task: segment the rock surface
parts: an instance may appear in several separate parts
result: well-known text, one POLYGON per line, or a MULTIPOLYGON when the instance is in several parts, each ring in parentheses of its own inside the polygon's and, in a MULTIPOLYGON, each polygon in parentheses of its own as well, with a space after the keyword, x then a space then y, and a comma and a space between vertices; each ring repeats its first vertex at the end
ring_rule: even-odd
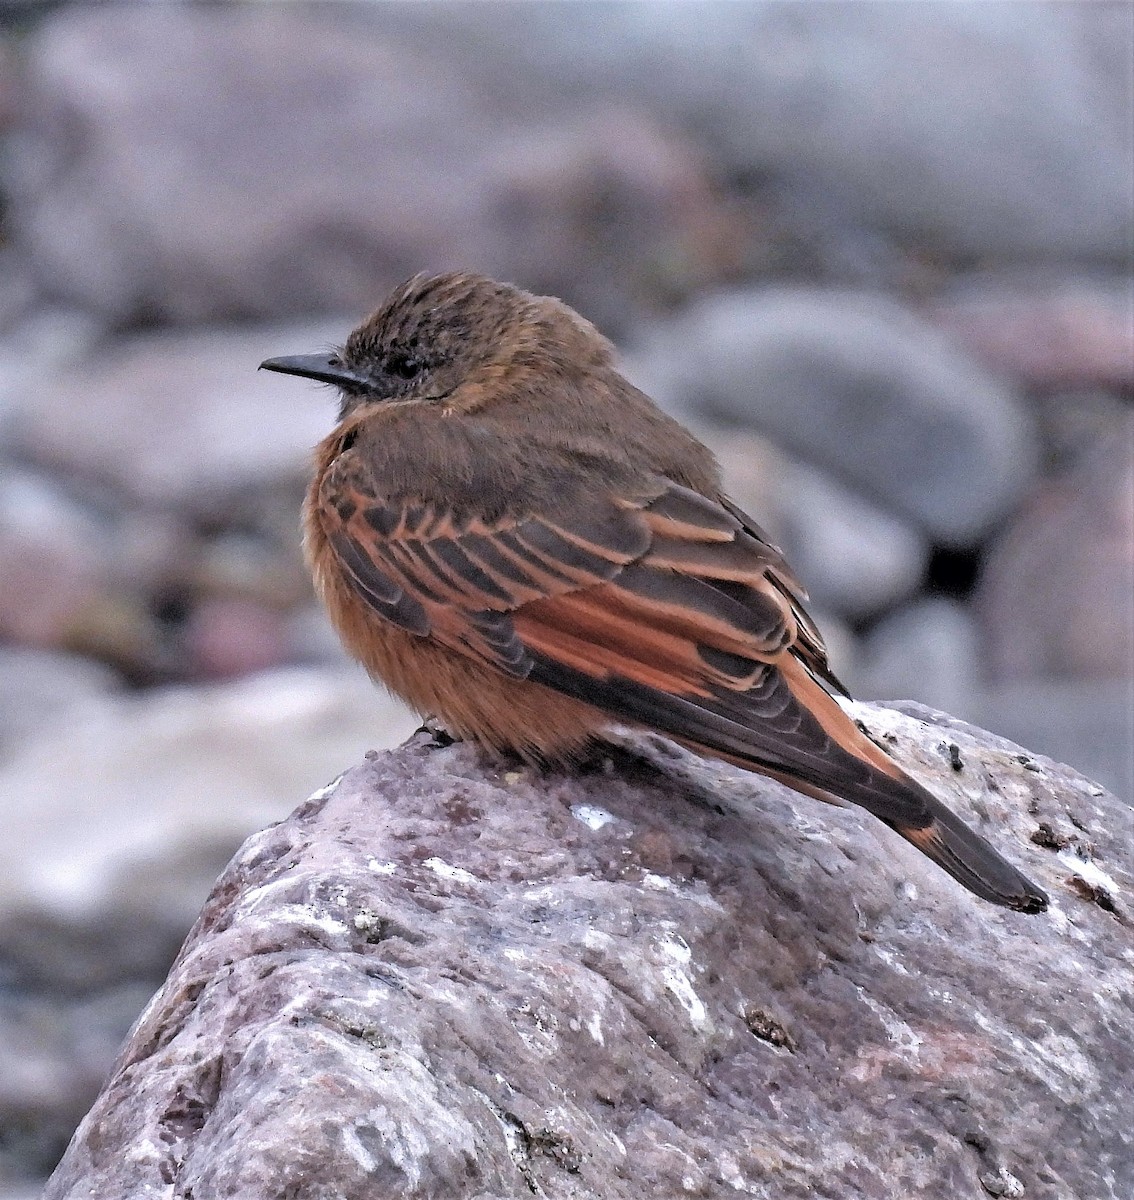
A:
POLYGON ((1052 910, 1034 918, 979 903, 886 830, 855 810, 829 809, 651 739, 634 741, 568 776, 487 761, 469 746, 447 746, 424 733, 321 790, 286 821, 251 838, 221 878, 163 987, 139 1020, 109 1081, 46 1189, 45 1200, 98 1196, 183 1198, 562 1197, 722 1196, 875 1198, 1025 1196, 1032 1200, 1126 1200, 1134 1191, 1134 1136, 1131 1132, 1131 811, 1071 771, 927 709, 911 715, 860 704, 854 714, 1052 892, 1052 910))

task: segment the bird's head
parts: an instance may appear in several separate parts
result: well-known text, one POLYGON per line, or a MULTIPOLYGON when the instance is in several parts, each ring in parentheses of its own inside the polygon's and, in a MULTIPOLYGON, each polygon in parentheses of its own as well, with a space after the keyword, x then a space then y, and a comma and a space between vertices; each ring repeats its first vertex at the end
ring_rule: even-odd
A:
POLYGON ((569 364, 576 370, 608 365, 612 354, 609 344, 591 325, 555 298, 539 297, 479 275, 458 273, 433 276, 417 275, 396 289, 380 308, 350 334, 343 346, 325 353, 271 358, 260 364, 263 369, 310 378, 337 386, 342 394, 341 418, 371 404, 441 404, 459 411, 472 411, 515 395, 532 395, 531 379, 552 376, 569 364))

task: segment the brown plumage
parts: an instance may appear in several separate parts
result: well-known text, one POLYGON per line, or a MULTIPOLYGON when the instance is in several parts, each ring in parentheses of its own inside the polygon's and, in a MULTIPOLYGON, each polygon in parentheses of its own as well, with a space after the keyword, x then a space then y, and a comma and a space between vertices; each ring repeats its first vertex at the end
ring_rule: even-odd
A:
POLYGON ((1044 909, 1047 897, 859 731, 826 689, 842 690, 828 666, 822 638, 802 607, 802 589, 763 530, 722 495, 719 469, 709 451, 616 372, 609 343, 567 305, 474 275, 410 279, 334 353, 267 360, 263 367, 336 384, 343 398, 339 426, 320 446, 305 510, 306 548, 318 589, 348 649, 377 677, 423 714, 436 714, 455 734, 541 762, 569 762, 613 720, 654 729, 698 751, 772 776, 809 795, 859 804, 896 830, 978 896, 1028 913, 1044 909))

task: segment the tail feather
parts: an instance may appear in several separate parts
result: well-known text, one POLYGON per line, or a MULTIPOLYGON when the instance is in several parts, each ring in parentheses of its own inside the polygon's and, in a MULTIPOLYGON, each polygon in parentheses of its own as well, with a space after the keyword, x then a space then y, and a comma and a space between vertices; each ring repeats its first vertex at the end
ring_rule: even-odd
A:
POLYGON ((844 800, 860 805, 904 837, 971 892, 993 903, 1031 914, 1046 909, 1049 898, 871 741, 809 673, 789 656, 781 670, 765 672, 758 683, 742 693, 715 687, 709 695, 678 695, 621 676, 595 677, 534 652, 531 679, 595 706, 616 718, 660 731, 692 749, 775 778, 797 791, 838 804, 844 800))
MULTIPOLYGON (((1027 913, 1040 913, 1048 907, 1048 896, 925 788, 891 764, 896 776, 875 774, 865 783, 840 778, 838 795, 785 772, 754 767, 797 791, 832 804, 854 803, 870 811, 975 895, 994 904, 1027 913), (899 795, 907 806, 915 805, 925 812, 925 823, 913 824, 882 816, 877 809, 890 806, 899 795)), ((686 742, 700 752, 708 751, 747 769, 754 769, 753 761, 686 742)))
POLYGON ((988 901, 1026 913, 1042 913, 1048 906, 1048 895, 994 850, 988 842, 973 831, 944 805, 930 798, 931 822, 920 828, 891 824, 894 829, 970 891, 988 901))

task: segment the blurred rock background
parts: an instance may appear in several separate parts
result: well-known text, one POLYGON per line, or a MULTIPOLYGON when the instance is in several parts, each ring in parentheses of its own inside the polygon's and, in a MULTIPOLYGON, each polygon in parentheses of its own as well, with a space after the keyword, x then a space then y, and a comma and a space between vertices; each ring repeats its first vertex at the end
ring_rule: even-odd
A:
POLYGON ((838 671, 860 697, 920 699, 1074 765, 1127 799, 1134 788, 1134 195, 1134 12, 1128 3, 628 3, 74 4, 0 0, 0 1195, 29 1195, 60 1153, 131 1021, 157 983, 214 877, 245 833, 279 816, 370 748, 397 743, 415 723, 346 663, 311 596, 296 529, 309 449, 333 421, 331 396, 254 370, 263 357, 333 344, 407 274, 470 267, 565 297, 615 338, 633 378, 715 446, 736 499, 776 535, 808 585, 838 671))

